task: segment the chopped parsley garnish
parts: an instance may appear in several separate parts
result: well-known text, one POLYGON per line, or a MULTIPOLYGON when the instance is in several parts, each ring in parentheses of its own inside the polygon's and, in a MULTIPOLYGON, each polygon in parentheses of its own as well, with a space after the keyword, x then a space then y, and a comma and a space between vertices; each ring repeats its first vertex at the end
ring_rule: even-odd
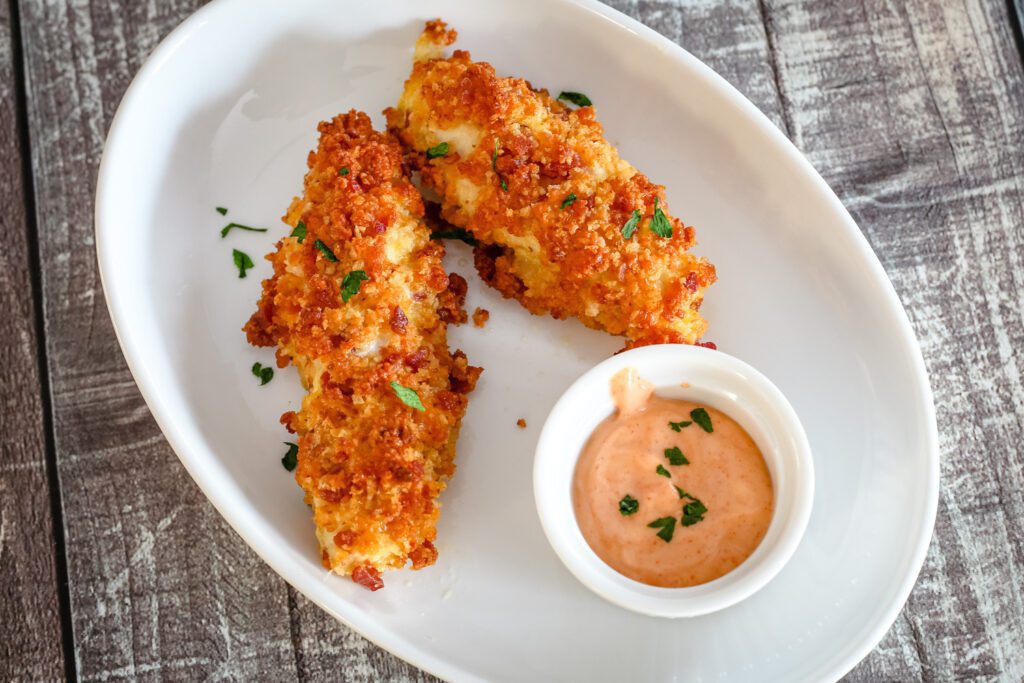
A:
POLYGON ((671 465, 676 466, 689 464, 689 460, 685 456, 679 447, 675 446, 664 450, 664 455, 669 461, 671 465))
POLYGON ((628 516, 637 512, 639 505, 639 501, 627 494, 619 502, 619 511, 622 516, 628 516))
POLYGON ((359 292, 362 281, 370 280, 364 270, 355 270, 348 273, 343 279, 341 285, 341 299, 346 303, 359 292))
POLYGON ((498 170, 496 164, 498 158, 500 147, 500 143, 498 139, 496 139, 493 153, 492 154, 492 169, 499 179, 501 188, 504 191, 508 192, 508 187, 507 183, 498 170))
POLYGON ((245 278, 247 274, 246 271, 254 267, 254 264, 250 257, 245 253, 237 249, 233 249, 233 260, 235 267, 237 267, 239 271, 238 278, 245 278))
POLYGON ((216 207, 215 210, 222 216, 227 214, 228 213, 228 209, 224 207, 216 207))
POLYGON ((704 408, 698 408, 691 411, 690 415, 693 421, 707 433, 713 433, 713 426, 710 416, 704 408))
POLYGON ((449 151, 449 142, 442 142, 437 145, 426 150, 426 155, 427 159, 432 159, 445 156, 449 151))
POLYGON ((673 431, 677 432, 681 432, 682 428, 689 427, 692 423, 692 421, 684 421, 674 422, 670 421, 668 424, 673 431))
POLYGON ((325 243, 318 239, 315 241, 314 245, 323 255, 327 260, 333 262, 339 261, 333 252, 325 243))
POLYGON ((419 411, 425 411, 425 408, 416 392, 402 385, 396 381, 391 381, 390 386, 401 401, 408 406, 419 411))
POLYGON ((304 222, 300 220, 296 226, 291 233, 290 236, 296 238, 300 244, 304 242, 307 234, 307 227, 304 222))
POLYGON ((671 238, 673 233, 672 227, 666 215, 658 206, 659 198, 655 196, 654 207, 654 213, 650 223, 650 228, 654 233, 663 238, 671 238))
POLYGON ((347 167, 341 167, 338 172, 338 175, 342 177, 349 175, 350 171, 351 170, 347 167))
POLYGON ((282 442, 288 446, 288 450, 281 460, 283 467, 288 471, 294 471, 297 465, 298 444, 292 442, 282 442))
POLYGON ((563 210, 570 206, 576 201, 577 197, 574 193, 569 193, 562 202, 560 208, 563 210))
POLYGON ((588 106, 592 106, 592 101, 584 94, 578 92, 564 91, 559 94, 557 99, 568 101, 580 107, 588 106))
POLYGON ((655 471, 658 475, 663 476, 669 478, 672 476, 665 467, 660 464, 658 464, 655 471))
POLYGON ((694 501, 683 506, 683 514, 680 521, 683 527, 687 527, 704 520, 704 515, 708 510, 704 504, 699 500, 690 498, 694 501))
POLYGON ((267 232, 268 228, 258 228, 232 222, 223 227, 221 231, 221 237, 224 238, 232 229, 236 228, 247 231, 256 232, 267 232))
POLYGON ((647 526, 650 528, 656 528, 660 529, 656 535, 664 541, 669 543, 672 539, 674 532, 676 521, 675 517, 663 517, 650 522, 647 526))
POLYGON ((274 373, 273 368, 268 366, 263 366, 260 362, 255 362, 251 369, 252 374, 261 380, 260 385, 265 385, 272 380, 274 373))
POLYGON ((630 217, 623 226, 621 230, 624 239, 629 240, 634 233, 641 219, 641 214, 639 210, 634 209, 630 217))
POLYGON ((678 486, 674 485, 680 499, 687 498, 692 498, 690 495, 678 486))
POLYGON ((451 239, 461 241, 471 246, 477 246, 478 242, 467 230, 460 228, 449 228, 451 229, 438 230, 431 232, 430 239, 451 239))

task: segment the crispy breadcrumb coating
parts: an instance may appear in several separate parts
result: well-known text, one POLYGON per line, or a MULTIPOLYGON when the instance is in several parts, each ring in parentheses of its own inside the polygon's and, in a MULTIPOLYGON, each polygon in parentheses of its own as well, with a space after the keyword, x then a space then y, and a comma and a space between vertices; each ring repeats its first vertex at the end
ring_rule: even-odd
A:
POLYGON ((399 144, 391 135, 375 132, 367 115, 354 111, 319 125, 319 149, 309 154, 304 196, 295 199, 283 220, 295 230, 277 243, 277 251, 267 256, 274 266, 274 276, 264 281, 258 309, 245 327, 249 341, 256 346, 277 346, 278 367, 294 363, 308 392, 299 411, 282 415, 284 425, 299 436, 297 479, 312 510, 325 566, 374 590, 382 586, 379 572, 411 563, 414 570, 432 564, 438 554, 433 544, 439 512, 438 497, 454 470, 455 443, 468 398, 479 374, 460 351, 449 353, 446 338, 447 322, 464 320, 465 280, 442 269, 443 244, 429 239, 420 195, 410 183, 399 144), (425 410, 412 408, 399 397, 392 383, 415 391, 425 410))
POLYGON ((521 79, 498 77, 490 64, 472 61, 467 51, 457 51, 446 59, 443 50, 455 40, 456 33, 440 21, 429 21, 416 46, 413 70, 397 106, 386 111, 389 128, 410 151, 412 165, 420 171, 424 184, 442 197, 442 218, 470 232, 479 242, 474 256, 480 276, 505 296, 516 299, 534 314, 549 313, 557 318, 578 317, 585 325, 628 337, 630 346, 669 342, 696 343, 707 326, 698 312, 706 287, 716 280, 714 265, 687 252, 695 243, 695 230, 668 214, 663 189, 619 157, 615 148, 605 140, 592 106, 572 109, 521 79), (663 233, 670 227, 672 237, 661 237, 650 227, 658 209, 664 212, 663 233), (627 239, 622 231, 634 214, 639 217, 634 231, 627 239), (436 155, 440 143, 448 143, 446 154, 436 155))

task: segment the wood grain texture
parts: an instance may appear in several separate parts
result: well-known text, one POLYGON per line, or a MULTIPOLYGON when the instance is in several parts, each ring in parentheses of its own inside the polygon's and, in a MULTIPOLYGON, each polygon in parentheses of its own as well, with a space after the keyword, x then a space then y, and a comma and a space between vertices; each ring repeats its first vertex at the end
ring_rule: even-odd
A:
MULTIPOLYGON (((614 0, 612 4, 683 45, 737 86, 807 153, 857 219, 897 288, 921 341, 938 408, 943 456, 942 491, 936 537, 917 586, 897 622, 878 648, 848 676, 850 680, 1024 680, 1024 384, 1024 75, 1006 2, 999 0, 851 0, 839 3, 793 0, 614 0)), ((184 473, 151 419, 118 351, 99 287, 92 246, 92 196, 103 137, 120 97, 152 47, 203 0, 21 0, 39 240, 55 441, 63 499, 77 670, 82 678, 429 680, 427 676, 363 640, 285 586, 228 528, 184 473)), ((0 293, 28 322, 0 320, 5 442, 10 424, 29 434, 40 412, 31 342, 31 309, 18 292, 24 266, 6 233, 24 236, 24 222, 9 213, 0 219, 5 236, 0 293), (13 400, 29 412, 10 411, 6 389, 9 376, 27 389, 13 400)), ((0 462, 0 485, 31 489, 28 471, 45 491, 40 439, 30 438, 0 462)), ((33 660, 40 677, 61 675, 59 647, 33 660)), ((10 512, 3 494, 3 518, 36 520, 39 504, 10 512)), ((12 548, 4 527, 0 547, 0 580, 7 580, 4 548, 12 548)), ((16 548, 18 560, 38 550, 38 538, 16 548)), ((0 139, 0 162, 18 151, 0 139)), ((0 187, 4 197, 17 197, 18 188, 0 187)), ((0 136, 9 127, 0 105, 0 136)), ((21 180, 7 169, 3 183, 21 180)))
POLYGON ((77 671, 85 680, 225 677, 252 678, 263 672, 294 672, 286 588, 234 535, 179 466, 148 412, 118 349, 101 293, 94 257, 92 204, 96 172, 106 128, 126 85, 156 42, 196 6, 196 2, 23 2, 22 9, 32 154, 38 210, 46 339, 52 388, 55 441, 62 492, 77 671))
POLYGON ((6 2, 0 5, 0 203, 4 207, 0 214, 0 351, 0 622, 3 636, 0 640, 0 680, 58 680, 63 673, 64 661, 61 649, 61 627, 49 491, 46 467, 43 409, 37 359, 38 348, 29 267, 22 153, 19 136, 12 23, 6 2))
POLYGON ((971 0, 889 2, 885 0, 843 3, 842 9, 810 0, 767 0, 768 25, 778 62, 779 84, 793 138, 846 204, 874 247, 904 303, 919 338, 934 390, 942 456, 942 489, 935 538, 918 583, 898 623, 874 653, 850 676, 853 680, 998 678, 1017 681, 1024 679, 1024 415, 1024 95, 1024 75, 1006 3, 971 0))

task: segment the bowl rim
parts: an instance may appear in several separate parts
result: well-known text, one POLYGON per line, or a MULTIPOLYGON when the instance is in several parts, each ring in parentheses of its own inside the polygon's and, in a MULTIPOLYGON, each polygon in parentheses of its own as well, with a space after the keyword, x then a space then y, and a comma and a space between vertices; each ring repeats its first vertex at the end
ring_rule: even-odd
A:
POLYGON ((807 528, 814 500, 814 475, 813 456, 803 425, 785 395, 764 375, 744 361, 720 351, 683 344, 660 344, 631 349, 601 362, 578 377, 559 397, 544 423, 535 452, 533 482, 536 507, 544 533, 559 559, 582 584, 607 601, 630 610, 656 617, 699 617, 738 604, 768 584, 793 556, 807 528), (630 368, 655 387, 655 394, 684 398, 721 410, 742 426, 758 444, 772 475, 775 504, 767 533, 752 554, 737 567, 716 580, 691 587, 656 587, 638 582, 617 572, 599 558, 582 535, 573 510, 571 489, 576 464, 595 426, 612 414, 606 407, 611 401, 610 390, 601 402, 602 410, 592 410, 591 424, 584 428, 570 410, 584 401, 592 407, 596 396, 617 373, 630 368))
MULTIPOLYGON (((339 621, 357 630, 362 636, 432 674, 447 679, 480 680, 464 667, 427 651, 352 609, 327 602, 318 578, 307 571, 302 560, 268 547, 261 540, 266 530, 258 512, 239 502, 237 487, 223 472, 201 461, 205 451, 194 444, 175 421, 148 368, 144 343, 132 332, 131 317, 123 294, 111 284, 121 282, 117 272, 117 207, 119 192, 116 184, 129 121, 146 109, 140 92, 159 76, 162 67, 195 33, 219 16, 260 10, 251 0, 214 0, 193 13, 167 35, 148 56, 127 89, 109 126, 97 174, 94 219, 98 271, 113 328, 127 365, 166 440, 200 490, 246 544, 281 577, 339 621)), ((869 243, 839 199, 806 158, 763 112, 716 72, 679 45, 649 27, 598 0, 555 0, 548 8, 593 15, 618 26, 656 48, 681 69, 711 84, 730 105, 743 112, 762 142, 793 163, 830 204, 835 215, 837 233, 847 240, 865 269, 896 332, 891 339, 912 364, 920 408, 921 436, 929 468, 927 479, 920 482, 926 493, 919 527, 909 543, 911 550, 901 565, 891 601, 861 631, 809 674, 811 680, 841 678, 874 649, 895 621, 916 582, 930 545, 938 507, 939 485, 939 441, 933 396, 921 350, 906 312, 869 243)))

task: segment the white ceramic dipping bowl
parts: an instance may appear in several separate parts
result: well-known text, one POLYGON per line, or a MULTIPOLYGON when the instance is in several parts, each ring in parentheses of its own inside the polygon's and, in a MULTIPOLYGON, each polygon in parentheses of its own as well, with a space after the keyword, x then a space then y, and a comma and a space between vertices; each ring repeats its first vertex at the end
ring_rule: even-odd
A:
POLYGON ((785 397, 767 378, 745 363, 722 352, 699 347, 673 344, 642 347, 618 354, 591 369, 574 382, 554 405, 542 430, 537 447, 534 466, 534 494, 542 526, 557 555, 578 580, 606 600, 633 611, 660 617, 693 617, 729 607, 752 595, 775 577, 795 551, 806 529, 812 506, 814 490, 813 462, 807 438, 797 415, 785 397), (757 444, 767 463, 774 487, 774 512, 767 533, 753 554, 731 572, 706 584, 682 588, 655 587, 629 579, 605 564, 588 545, 577 524, 571 495, 575 465, 594 428, 615 411, 609 384, 613 375, 626 368, 634 368, 642 379, 654 384, 656 395, 689 400, 721 410, 742 426, 757 444))

